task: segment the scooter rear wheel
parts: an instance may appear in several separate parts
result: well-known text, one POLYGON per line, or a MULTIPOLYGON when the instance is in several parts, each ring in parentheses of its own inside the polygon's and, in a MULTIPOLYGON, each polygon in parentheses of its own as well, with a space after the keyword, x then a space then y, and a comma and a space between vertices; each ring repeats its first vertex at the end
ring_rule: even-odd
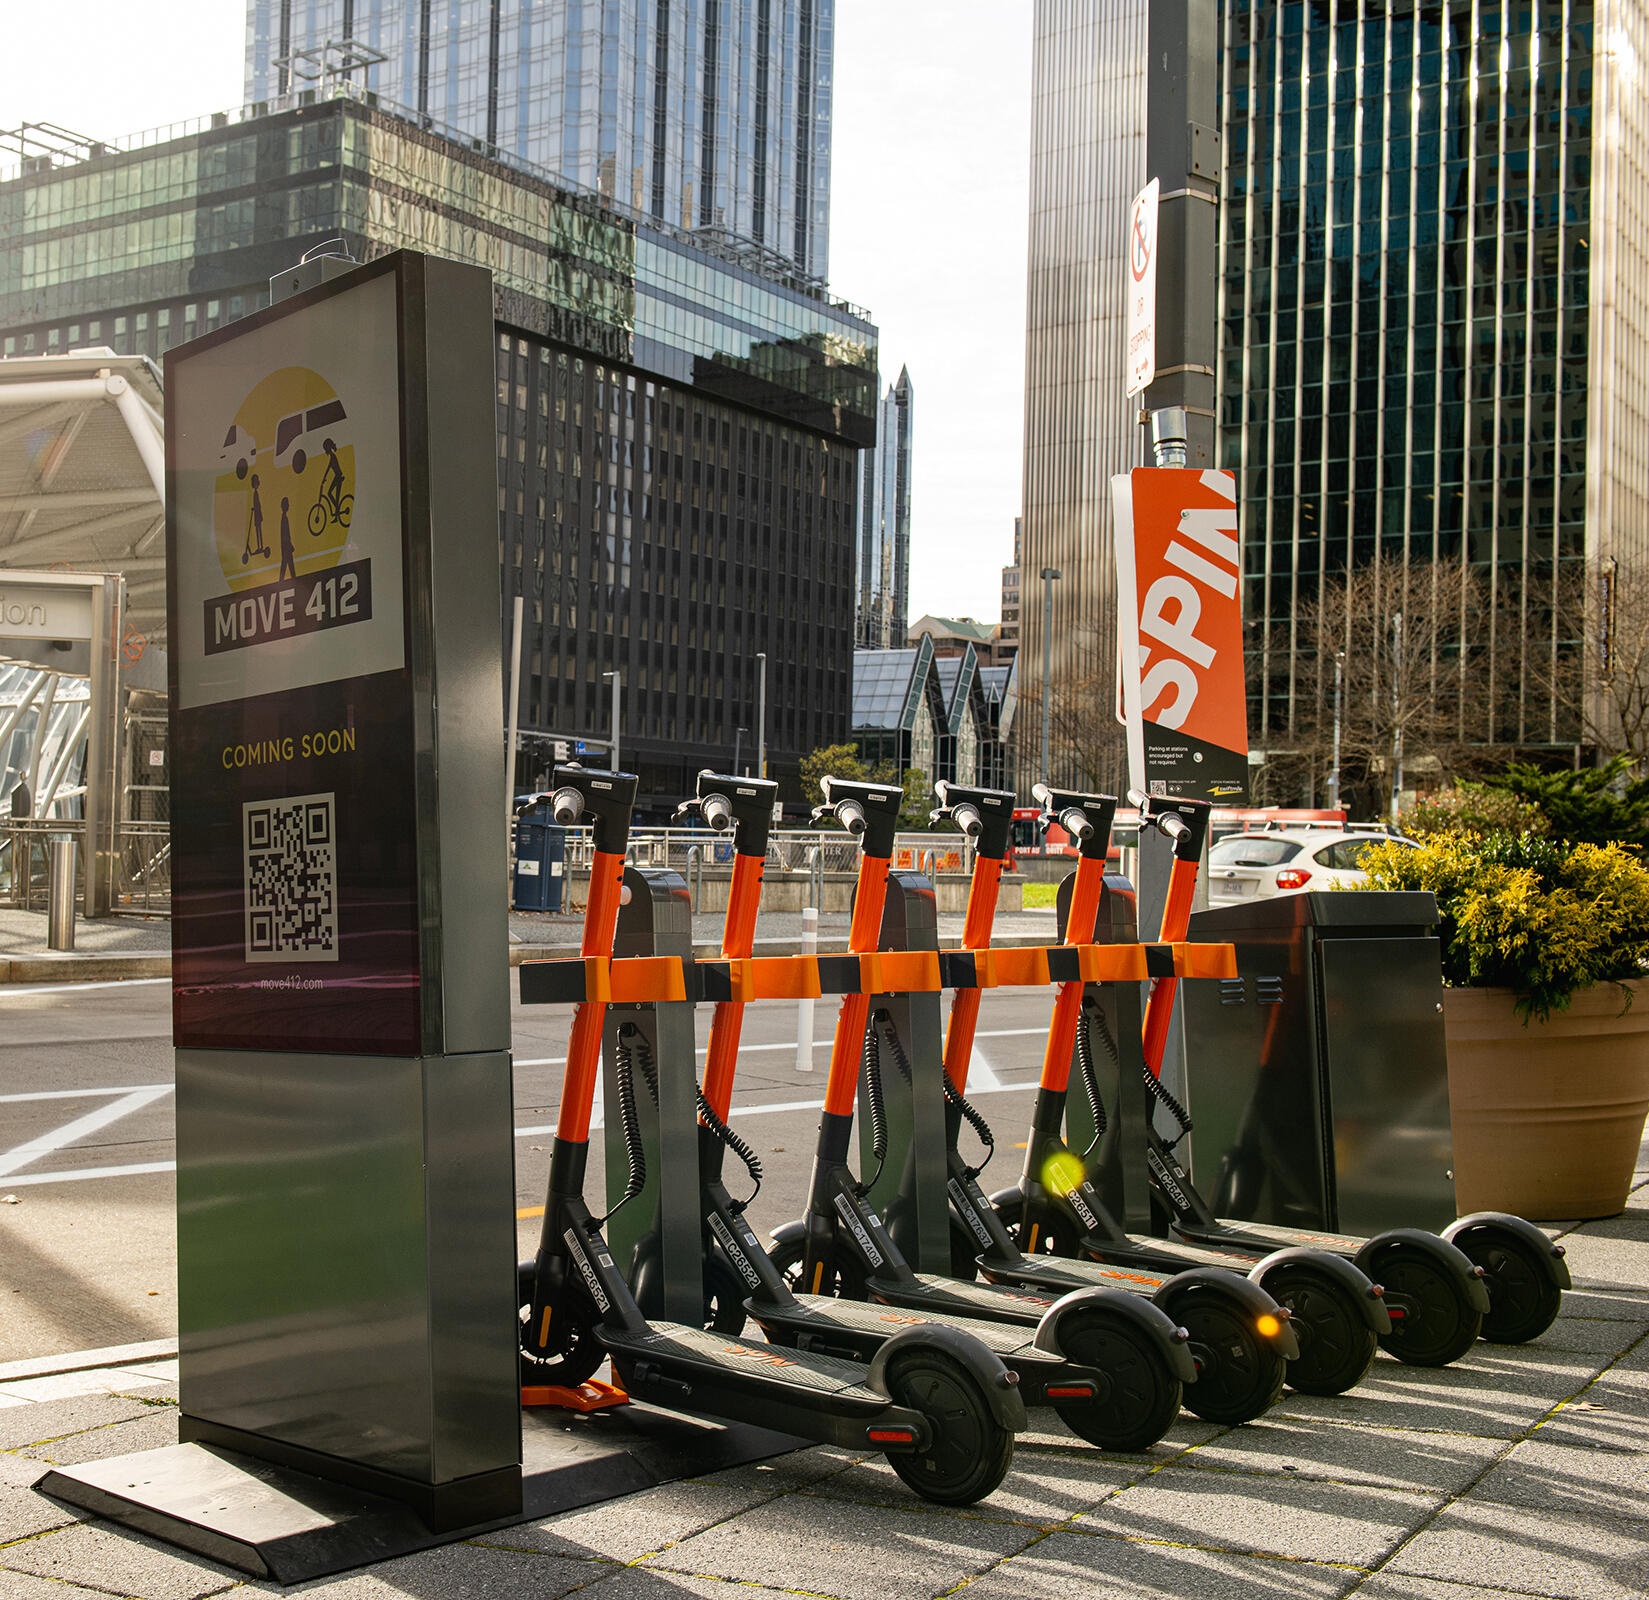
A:
POLYGON ((1287 1363, 1287 1385, 1298 1392, 1320 1395, 1336 1395, 1350 1389, 1366 1375, 1378 1350, 1378 1337, 1347 1289, 1311 1267, 1295 1263, 1267 1274, 1262 1287, 1288 1310, 1302 1350, 1299 1357, 1287 1363))
POLYGON ((528 1321, 531 1315, 534 1263, 529 1260, 518 1265, 518 1316, 520 1323, 519 1364, 520 1382, 525 1386, 557 1386, 575 1389, 594 1374, 608 1354, 595 1333, 601 1319, 597 1307, 584 1293, 571 1289, 555 1307, 551 1320, 552 1337, 548 1356, 540 1355, 535 1347, 530 1347, 528 1321))
POLYGON ((1091 1401, 1052 1401, 1059 1418, 1077 1435, 1103 1451, 1140 1451, 1162 1439, 1181 1409, 1183 1385, 1144 1332, 1123 1318, 1094 1312, 1060 1325, 1060 1350, 1071 1362, 1096 1369, 1103 1374, 1108 1386, 1091 1401))
POLYGON ((1245 1308, 1203 1286, 1177 1294, 1162 1308, 1188 1331, 1198 1370, 1197 1381, 1184 1391, 1183 1406, 1208 1421, 1229 1425, 1249 1421, 1263 1414, 1280 1398, 1287 1376, 1287 1360, 1255 1329, 1245 1308))
POLYGON ((1483 1340, 1501 1344, 1519 1344, 1535 1339, 1550 1327, 1561 1309, 1562 1292, 1527 1242, 1511 1234, 1480 1227, 1452 1240, 1475 1265, 1482 1267, 1491 1307, 1483 1316, 1480 1333, 1483 1340))
POLYGON ((747 1321, 745 1303, 752 1291, 727 1260, 716 1250, 706 1252, 704 1267, 705 1291, 705 1328, 731 1336, 742 1333, 747 1321))
POLYGON ((974 1503, 992 1492, 1004 1479, 1012 1460, 1014 1435, 996 1420, 975 1379, 959 1362, 945 1352, 918 1347, 903 1352, 889 1363, 886 1378, 889 1395, 897 1404, 919 1411, 928 1419, 933 1437, 927 1451, 887 1457, 895 1473, 918 1494, 934 1503, 962 1505, 974 1503))
POLYGON ((1397 1249, 1384 1254, 1378 1263, 1389 1309, 1393 1312, 1393 1329, 1378 1340, 1388 1353, 1409 1365, 1444 1366, 1466 1353, 1479 1338, 1483 1318, 1452 1274, 1416 1249, 1397 1249))

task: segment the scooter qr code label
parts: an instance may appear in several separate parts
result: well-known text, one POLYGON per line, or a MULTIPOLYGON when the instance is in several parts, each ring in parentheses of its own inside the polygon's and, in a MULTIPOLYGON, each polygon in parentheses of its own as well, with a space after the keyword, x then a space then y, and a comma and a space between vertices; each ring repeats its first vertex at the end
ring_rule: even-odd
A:
POLYGON ((339 952, 335 793, 327 793, 245 803, 243 810, 245 909, 245 959, 249 962, 337 962, 339 952))

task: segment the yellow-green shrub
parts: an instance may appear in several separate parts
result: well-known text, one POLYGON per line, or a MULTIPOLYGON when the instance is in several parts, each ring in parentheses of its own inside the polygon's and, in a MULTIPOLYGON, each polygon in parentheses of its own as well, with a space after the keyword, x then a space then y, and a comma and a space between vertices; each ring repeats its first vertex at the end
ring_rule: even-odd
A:
POLYGON ((1507 987, 1516 991, 1521 1012, 1544 1019, 1552 1010, 1565 1008, 1575 993, 1594 984, 1640 977, 1649 963, 1649 874, 1634 854, 1615 844, 1563 846, 1538 836, 1437 833, 1415 847, 1375 845, 1361 857, 1369 889, 1430 890, 1438 902, 1445 981, 1454 986, 1507 987))

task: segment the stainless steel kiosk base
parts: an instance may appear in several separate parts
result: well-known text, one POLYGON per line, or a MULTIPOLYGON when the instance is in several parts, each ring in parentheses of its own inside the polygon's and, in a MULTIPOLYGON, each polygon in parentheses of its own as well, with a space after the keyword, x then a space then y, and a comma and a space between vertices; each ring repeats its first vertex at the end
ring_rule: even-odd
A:
POLYGON ((212 1445, 189 1443, 51 1471, 37 1486, 44 1494, 242 1572, 288 1584, 314 1579, 577 1508, 675 1480, 767 1458, 806 1445, 808 1441, 754 1427, 705 1422, 634 1403, 611 1412, 586 1415, 529 1411, 523 1417, 522 1514, 433 1532, 405 1502, 311 1475, 297 1468, 212 1445))

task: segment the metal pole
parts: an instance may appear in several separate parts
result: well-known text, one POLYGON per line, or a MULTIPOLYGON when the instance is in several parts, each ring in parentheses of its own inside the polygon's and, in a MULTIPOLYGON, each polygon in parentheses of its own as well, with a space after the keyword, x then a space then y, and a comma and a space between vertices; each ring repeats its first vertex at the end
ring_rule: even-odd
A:
POLYGON ((1344 652, 1337 652, 1334 661, 1333 758, 1329 787, 1329 809, 1338 810, 1340 806, 1342 687, 1344 652))
POLYGON ((765 759, 765 713, 767 670, 767 657, 765 651, 757 654, 758 670, 757 735, 758 756, 756 777, 766 778, 765 759))
POLYGON ((1042 621, 1043 645, 1042 719, 1040 776, 1044 783, 1050 782, 1051 712, 1052 626, 1052 584, 1063 576, 1058 569, 1044 567, 1041 572, 1045 590, 1044 607, 1042 621))
POLYGON ((505 780, 505 818, 506 864, 509 860, 514 818, 515 769, 519 726, 519 696, 523 625, 524 599, 518 595, 513 602, 513 636, 510 681, 505 780))
POLYGON ((1394 636, 1392 696, 1394 725, 1393 734, 1393 778, 1390 805, 1390 821, 1394 827, 1398 820, 1403 771, 1403 736, 1402 715, 1403 709, 1401 683, 1403 640, 1403 614, 1400 610, 1393 616, 1393 632, 1394 636))
MULTIPOLYGON (((796 1071, 807 1072, 813 1071, 812 1054, 814 999, 801 997, 798 1001, 796 1071)), ((817 954, 819 910, 813 906, 803 907, 801 945, 804 957, 817 954)))
POLYGON ((76 844, 73 838, 53 838, 48 845, 48 948, 54 950, 73 950, 75 935, 75 917, 76 844))
POLYGON ((622 770, 620 759, 621 680, 621 671, 616 669, 605 675, 612 679, 611 718, 611 766, 614 771, 622 770))
POLYGON ((746 730, 743 726, 736 727, 735 754, 733 769, 736 775, 740 773, 740 763, 742 759, 742 740, 746 730))

